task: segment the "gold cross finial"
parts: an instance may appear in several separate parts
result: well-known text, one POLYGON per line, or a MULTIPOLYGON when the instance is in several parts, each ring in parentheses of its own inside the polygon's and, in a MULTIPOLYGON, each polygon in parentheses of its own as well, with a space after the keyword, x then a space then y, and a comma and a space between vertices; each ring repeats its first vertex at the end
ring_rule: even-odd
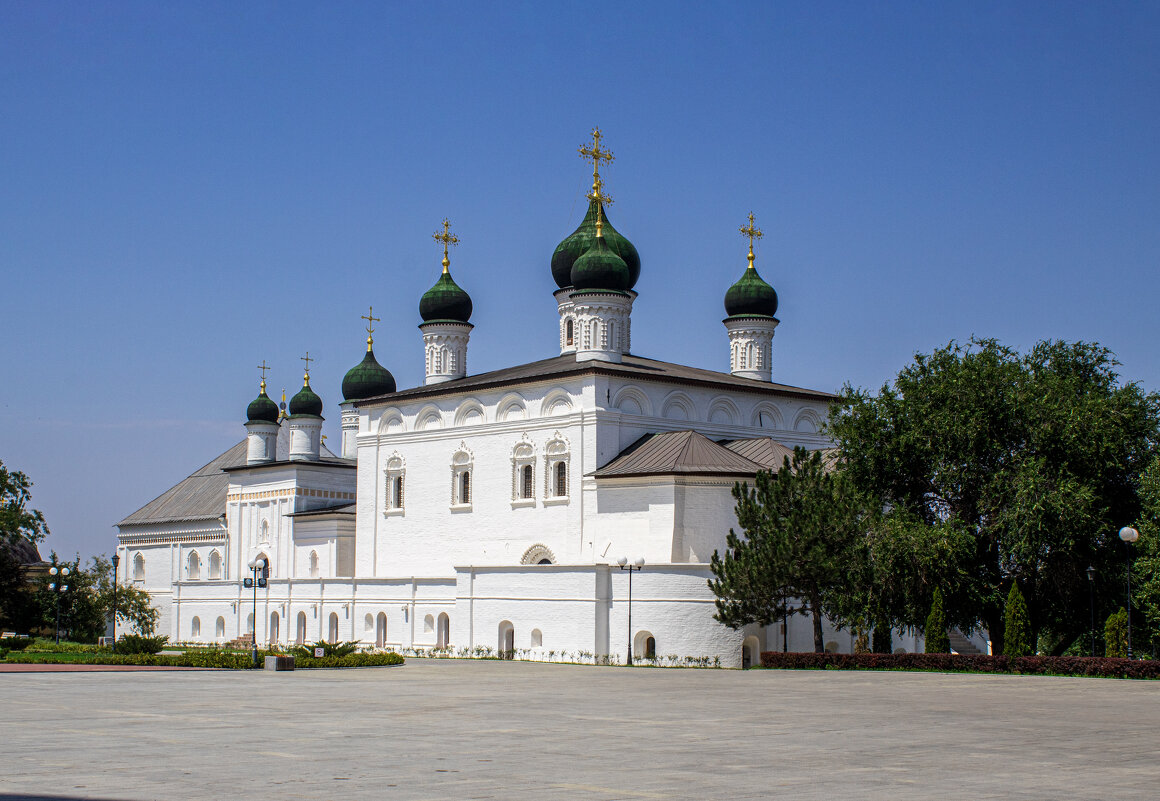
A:
POLYGON ((368 334, 367 343, 368 352, 372 349, 373 341, 373 322, 380 321, 382 319, 373 317, 373 306, 369 306, 368 315, 360 316, 360 319, 364 319, 368 321, 368 324, 366 328, 368 334))
POLYGON ((261 371, 261 381, 260 385, 262 394, 266 392, 266 373, 269 368, 264 361, 256 367, 261 371))
POLYGON ((448 250, 449 246, 455 246, 460 242, 459 238, 450 233, 450 223, 448 218, 444 218, 443 223, 443 232, 436 231, 433 235, 433 239, 437 242, 442 243, 444 252, 442 263, 443 267, 443 272, 447 274, 449 265, 448 250))
POLYGON ((749 267, 752 269, 755 257, 753 250, 753 244, 755 239, 759 239, 763 237, 763 232, 755 226, 755 216, 751 211, 748 216, 748 225, 743 226, 739 229, 741 234, 749 238, 749 251, 748 255, 749 267))
POLYGON ((306 368, 304 376, 304 385, 309 387, 309 375, 310 363, 315 360, 309 356, 309 352, 307 351, 305 356, 299 358, 306 363, 306 368))
POLYGON ((599 168, 602 161, 610 165, 614 160, 614 154, 609 150, 600 148, 603 135, 599 128, 595 127, 592 131, 592 145, 583 145, 577 150, 584 160, 593 162, 593 192, 597 200, 601 198, 602 183, 599 177, 599 168))

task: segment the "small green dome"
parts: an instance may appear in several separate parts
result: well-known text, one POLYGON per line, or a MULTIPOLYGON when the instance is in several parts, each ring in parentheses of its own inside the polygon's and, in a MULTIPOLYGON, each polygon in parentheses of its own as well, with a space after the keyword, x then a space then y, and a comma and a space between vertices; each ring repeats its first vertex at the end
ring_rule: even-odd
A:
POLYGON ((468 294, 454 282, 449 272, 444 271, 433 287, 422 296, 419 306, 419 311, 424 322, 441 320, 467 323, 472 313, 472 302, 468 294))
POLYGON ((754 315, 772 317, 776 314, 778 303, 777 293, 769 284, 762 279, 755 268, 750 265, 740 279, 730 287, 725 296, 724 304, 728 316, 754 315))
POLYGON ((265 384, 263 380, 259 395, 247 406, 247 422, 263 422, 277 424, 279 416, 279 409, 276 403, 269 398, 265 390, 265 384))
POLYGON ((362 361, 347 372, 342 382, 342 390, 344 401, 360 400, 384 394, 396 392, 396 383, 392 374, 378 363, 370 347, 362 361))
POLYGON ((574 262, 571 274, 571 285, 578 290, 588 290, 593 289, 623 291, 628 289, 630 284, 630 276, 628 268, 623 259, 614 252, 603 237, 595 237, 589 249, 574 262))
MULTIPOLYGON (((588 211, 577 229, 558 245, 552 257, 551 264, 553 278, 560 288, 572 286, 572 269, 576 260, 588 251, 596 237, 597 204, 595 200, 590 200, 588 211)), ((629 273, 628 289, 633 288, 639 278, 641 266, 639 254, 634 246, 609 223, 606 207, 600 212, 603 219, 602 234, 610 249, 620 257, 627 266, 629 273)))
POLYGON ((291 398, 289 405, 289 415, 294 416, 301 415, 321 417, 323 408, 322 399, 309 387, 308 378, 299 392, 291 398))

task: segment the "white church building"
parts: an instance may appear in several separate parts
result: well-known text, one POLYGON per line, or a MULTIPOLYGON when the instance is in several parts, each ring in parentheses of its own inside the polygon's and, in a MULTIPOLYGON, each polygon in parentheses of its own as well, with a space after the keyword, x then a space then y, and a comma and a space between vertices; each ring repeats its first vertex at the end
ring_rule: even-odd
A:
MULTIPOLYGON (((791 616, 787 633, 778 625, 734 631, 715 621, 709 560, 736 522, 731 487, 765 469, 777 469, 793 446, 829 447, 820 431, 832 394, 773 383, 772 356, 778 296, 754 268, 752 216, 748 268, 726 293, 721 372, 638 356, 631 351, 631 313, 641 262, 635 247, 607 221, 600 177, 596 170, 586 218, 551 256, 559 318, 559 355, 475 376, 466 371, 472 301, 450 276, 447 246, 457 241, 443 225, 443 273, 418 304, 427 373, 424 385, 402 390, 374 355, 368 324, 367 353, 343 380, 341 453, 332 453, 320 442, 324 403, 308 383, 281 408, 262 390, 248 408, 245 439, 118 524, 121 580, 149 591, 161 613, 158 631, 176 642, 224 643, 253 634, 260 644, 350 640, 387 649, 446 648, 454 654, 512 652, 527 659, 567 653, 574 660, 624 662, 631 640, 634 657, 708 658, 728 667, 755 664, 760 650, 814 649, 810 620, 791 616), (269 578, 255 592, 242 581, 260 576, 263 563, 269 578)), ((827 648, 849 652, 853 637, 825 624, 827 648)), ((587 153, 597 168, 606 156, 597 137, 587 153)), ((895 633, 895 645, 913 650, 922 640, 895 633)))

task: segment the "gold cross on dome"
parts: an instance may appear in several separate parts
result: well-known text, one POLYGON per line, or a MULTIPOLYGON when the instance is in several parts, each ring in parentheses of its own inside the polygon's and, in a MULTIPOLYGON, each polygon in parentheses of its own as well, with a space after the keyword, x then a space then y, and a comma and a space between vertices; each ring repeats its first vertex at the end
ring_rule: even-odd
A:
POLYGON ((455 246, 460 242, 459 238, 450 233, 450 223, 448 218, 444 218, 443 223, 443 231, 433 233, 433 239, 437 242, 442 243, 444 252, 442 264, 446 273, 449 265, 448 250, 449 246, 455 246))
POLYGON ((261 378, 263 382, 265 382, 266 374, 269 368, 266 364, 264 359, 263 362, 256 367, 261 371, 261 378))
POLYGON ((373 323, 381 320, 381 318, 375 318, 373 315, 373 306, 369 306, 368 315, 360 316, 360 318, 368 321, 366 329, 368 335, 367 340, 368 352, 373 344, 373 323))
POLYGON ((310 357, 308 350, 305 356, 299 358, 306 363, 306 374, 305 376, 308 381, 309 375, 310 363, 315 360, 310 357))
POLYGON ((763 232, 755 226, 755 216, 751 211, 748 216, 748 225, 742 226, 739 230, 742 235, 748 237, 749 241, 749 250, 748 257, 751 267, 754 260, 753 244, 755 239, 759 239, 763 237, 763 232))
POLYGON ((611 164, 614 160, 614 155, 610 150, 601 148, 602 133, 598 127, 594 127, 591 134, 593 140, 591 145, 583 145, 577 150, 584 160, 593 162, 594 192, 598 192, 600 187, 599 174, 600 162, 611 164))
POLYGON ((604 205, 610 205, 614 202, 610 195, 604 189, 604 180, 598 177, 594 178, 593 190, 585 196, 590 200, 595 200, 604 205))

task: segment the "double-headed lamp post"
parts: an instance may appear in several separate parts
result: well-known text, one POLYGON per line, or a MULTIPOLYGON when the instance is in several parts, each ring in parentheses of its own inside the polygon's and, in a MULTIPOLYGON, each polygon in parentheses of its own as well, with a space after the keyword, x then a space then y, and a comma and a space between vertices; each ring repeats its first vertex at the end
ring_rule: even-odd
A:
POLYGON ((1090 606, 1091 620, 1091 656, 1096 657, 1096 629, 1095 618, 1094 595, 1094 589, 1095 569, 1090 566, 1086 569, 1086 573, 1089 583, 1090 606))
POLYGON ((1130 577, 1132 565, 1131 552, 1131 544, 1137 541, 1140 533, 1134 528, 1130 526, 1125 526, 1120 529, 1119 534, 1120 539, 1125 542, 1128 554, 1127 588, 1128 598, 1128 622, 1127 631, 1128 635, 1127 652, 1127 659, 1133 659, 1131 632, 1131 620, 1132 606, 1130 577))
POLYGON ((116 654, 116 649, 117 633, 116 629, 117 621, 117 599, 118 569, 120 558, 118 553, 114 552, 111 559, 113 569, 112 598, 112 619, 113 631, 112 652, 116 654))
POLYGON ((67 566, 58 568, 56 565, 50 567, 48 573, 53 579, 48 586, 50 591, 54 591, 56 612, 55 641, 58 645, 60 640, 60 600, 63 593, 68 591, 68 584, 64 583, 70 574, 70 570, 67 566))
POLYGON ((254 665, 257 666, 258 662, 257 631, 257 619, 256 612, 258 587, 267 587, 267 567, 268 563, 265 557, 259 556, 250 562, 248 566, 253 571, 254 575, 252 579, 246 579, 244 583, 253 587, 253 616, 254 622, 252 636, 252 656, 254 665))
POLYGON ((628 635, 627 666, 633 666, 633 655, 632 650, 633 636, 631 620, 632 586, 632 576, 633 572, 642 570, 645 561, 643 557, 638 557, 633 563, 629 563, 627 557, 621 557, 616 561, 620 569, 629 571, 628 576, 628 635))

